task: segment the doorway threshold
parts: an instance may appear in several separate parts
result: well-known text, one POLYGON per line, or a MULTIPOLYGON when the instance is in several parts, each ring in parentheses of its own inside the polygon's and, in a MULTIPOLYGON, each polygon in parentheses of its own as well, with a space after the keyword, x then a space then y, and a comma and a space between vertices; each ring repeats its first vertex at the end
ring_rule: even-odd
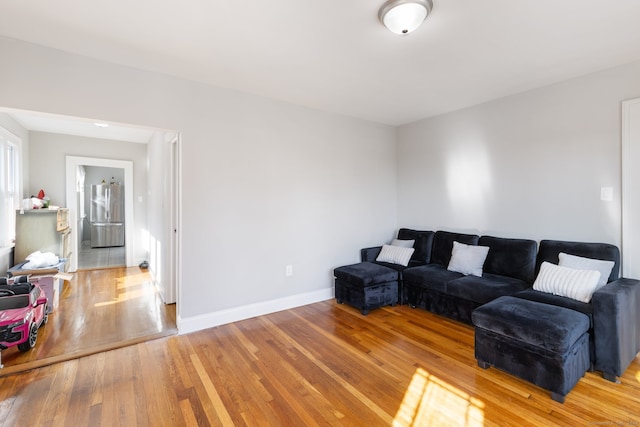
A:
POLYGON ((11 366, 6 366, 0 370, 0 378, 14 374, 20 373, 52 365, 101 353, 146 342, 164 338, 178 334, 177 328, 172 328, 158 333, 134 338, 118 342, 101 345, 86 349, 78 350, 71 353, 40 359, 11 366))

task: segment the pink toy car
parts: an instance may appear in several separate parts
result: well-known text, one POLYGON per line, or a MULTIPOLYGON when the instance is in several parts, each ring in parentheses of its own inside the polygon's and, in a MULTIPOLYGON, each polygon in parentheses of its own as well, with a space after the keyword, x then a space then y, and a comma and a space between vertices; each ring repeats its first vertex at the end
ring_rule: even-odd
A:
POLYGON ((17 345, 20 352, 26 352, 35 346, 37 339, 38 329, 48 321, 48 314, 46 309, 47 299, 41 288, 27 281, 27 276, 15 278, 13 284, 7 284, 6 278, 0 278, 0 350, 17 345))

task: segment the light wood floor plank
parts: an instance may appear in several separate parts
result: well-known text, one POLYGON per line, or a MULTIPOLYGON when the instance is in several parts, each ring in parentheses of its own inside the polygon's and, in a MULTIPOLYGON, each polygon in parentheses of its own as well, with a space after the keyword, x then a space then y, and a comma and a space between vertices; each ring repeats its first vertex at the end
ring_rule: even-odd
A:
POLYGON ((85 367, 90 360, 84 359, 78 360, 78 368, 74 383, 69 395, 69 407, 67 412, 73 415, 73 421, 79 425, 90 425, 90 413, 83 409, 90 408, 101 401, 100 385, 99 378, 103 371, 104 367, 104 356, 95 358, 90 370, 85 367))
MULTIPOLYGON (((270 380, 274 377, 274 373, 269 369, 270 363, 260 359, 256 355, 258 348, 252 344, 250 338, 239 328, 234 325, 229 325, 234 338, 230 343, 231 345, 222 350, 228 356, 223 359, 227 363, 220 369, 230 376, 224 380, 229 383, 238 382, 243 384, 243 388, 235 391, 232 405, 241 408, 243 421, 248 425, 259 425, 270 426, 278 423, 278 416, 271 406, 274 399, 275 390, 281 390, 277 387, 279 380, 274 383, 270 380)), ((279 365, 281 360, 274 362, 279 365)))
POLYGON ((184 419, 186 425, 190 425, 194 426, 199 425, 189 399, 185 399, 180 401, 179 405, 180 405, 181 412, 184 419))
MULTIPOLYGON (((392 417, 386 412, 373 400, 369 398, 367 394, 361 392, 358 388, 348 381, 343 380, 347 376, 354 381, 361 382, 364 377, 375 378, 371 376, 363 374, 365 370, 353 370, 352 366, 361 366, 356 363, 350 364, 348 358, 341 359, 343 363, 339 364, 333 368, 322 360, 331 360, 326 353, 316 355, 303 346, 298 343, 290 336, 278 329, 276 329, 266 316, 260 319, 265 326, 274 330, 274 332, 279 334, 281 338, 292 345, 327 376, 332 380, 342 389, 346 391, 363 404, 373 413, 377 415, 381 420, 387 424, 392 421, 392 417), (348 375, 346 371, 350 371, 348 375)), ((382 390, 376 387, 369 391, 371 391, 377 394, 382 390)), ((276 313, 273 317, 281 315, 283 313, 276 313)))
POLYGON ((234 424, 217 390, 213 384, 208 373, 206 371, 199 358, 195 353, 191 357, 191 361, 195 368, 206 391, 208 397, 212 406, 212 411, 208 411, 207 413, 209 420, 212 425, 217 425, 228 426, 234 424))

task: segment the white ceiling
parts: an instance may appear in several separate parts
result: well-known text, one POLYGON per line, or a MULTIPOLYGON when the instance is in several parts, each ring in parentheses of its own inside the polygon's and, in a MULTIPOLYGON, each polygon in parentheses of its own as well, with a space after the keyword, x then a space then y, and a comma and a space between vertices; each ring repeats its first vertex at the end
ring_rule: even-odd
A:
POLYGON ((0 112, 4 112, 8 114, 20 124, 24 128, 30 131, 36 131, 79 136, 109 140, 139 143, 148 143, 156 129, 113 123, 106 123, 88 119, 50 114, 30 112, 4 108, 0 108, 0 112), (101 126, 97 126, 96 123, 109 125, 107 127, 101 126))
POLYGON ((377 21, 377 12, 384 0, 262 0, 114 0, 103 2, 80 0, 3 1, 0 7, 0 34, 6 36, 133 67, 154 71, 392 125, 402 124, 640 59, 640 1, 636 0, 434 0, 434 9, 421 29, 405 37, 392 34, 377 21))

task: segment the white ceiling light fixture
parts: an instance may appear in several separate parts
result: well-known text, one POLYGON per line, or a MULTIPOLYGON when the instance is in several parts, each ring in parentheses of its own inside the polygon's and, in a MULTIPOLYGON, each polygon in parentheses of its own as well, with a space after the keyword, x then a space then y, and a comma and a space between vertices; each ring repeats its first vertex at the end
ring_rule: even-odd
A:
POLYGON ((433 4, 432 0, 388 0, 381 7, 378 14, 379 19, 391 32, 401 35, 406 35, 414 31, 419 28, 433 8, 433 4))

